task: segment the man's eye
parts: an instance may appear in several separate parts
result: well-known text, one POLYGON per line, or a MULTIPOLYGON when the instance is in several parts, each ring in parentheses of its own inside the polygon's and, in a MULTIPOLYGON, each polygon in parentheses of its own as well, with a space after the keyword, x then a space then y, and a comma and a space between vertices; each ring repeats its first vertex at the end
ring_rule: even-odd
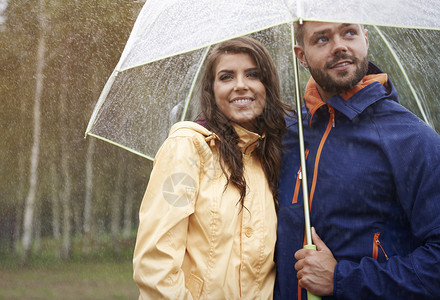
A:
POLYGON ((353 30, 348 30, 350 31, 347 31, 346 35, 351 37, 352 36, 353 36, 357 35, 357 31, 353 30))
POLYGON ((318 43, 324 43, 328 41, 328 38, 326 37, 320 37, 316 39, 316 43, 320 44, 318 43))

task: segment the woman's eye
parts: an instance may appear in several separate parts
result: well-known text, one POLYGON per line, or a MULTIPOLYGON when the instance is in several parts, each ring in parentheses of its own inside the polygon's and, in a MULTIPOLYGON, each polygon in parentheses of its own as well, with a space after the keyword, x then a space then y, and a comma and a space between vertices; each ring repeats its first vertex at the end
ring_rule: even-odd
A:
POLYGON ((224 80, 226 80, 231 78, 233 77, 229 74, 223 74, 218 78, 223 81, 224 80))
POLYGON ((247 76, 253 78, 258 78, 259 80, 260 76, 259 72, 251 72, 247 74, 247 76))

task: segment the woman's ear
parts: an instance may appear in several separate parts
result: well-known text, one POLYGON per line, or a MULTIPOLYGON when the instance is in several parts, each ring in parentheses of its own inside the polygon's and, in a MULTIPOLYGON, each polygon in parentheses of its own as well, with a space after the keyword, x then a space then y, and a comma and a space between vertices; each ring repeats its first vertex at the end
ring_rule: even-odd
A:
POLYGON ((305 54, 303 49, 302 46, 296 45, 294 47, 294 51, 296 56, 299 60, 302 66, 306 68, 308 68, 307 60, 305 58, 305 54))

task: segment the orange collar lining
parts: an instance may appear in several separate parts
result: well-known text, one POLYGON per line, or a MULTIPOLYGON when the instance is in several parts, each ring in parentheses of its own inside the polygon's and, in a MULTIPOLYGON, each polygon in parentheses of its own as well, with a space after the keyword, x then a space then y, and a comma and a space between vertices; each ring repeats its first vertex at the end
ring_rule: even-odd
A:
MULTIPOLYGON (((326 104, 321 98, 317 88, 317 83, 311 76, 306 86, 306 90, 304 96, 306 105, 309 110, 311 114, 311 120, 314 114, 322 105, 326 104)), ((388 78, 386 73, 382 73, 380 74, 374 74, 366 75, 356 86, 344 93, 339 95, 345 100, 348 101, 352 97, 358 92, 370 84, 374 82, 378 82, 386 87, 387 85, 388 78)))

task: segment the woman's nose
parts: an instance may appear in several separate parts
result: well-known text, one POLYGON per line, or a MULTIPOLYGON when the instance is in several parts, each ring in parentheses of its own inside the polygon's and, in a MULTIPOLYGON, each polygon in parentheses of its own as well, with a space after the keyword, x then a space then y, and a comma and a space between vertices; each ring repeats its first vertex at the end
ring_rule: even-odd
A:
POLYGON ((247 89, 248 87, 246 81, 246 76, 237 76, 237 77, 234 89, 236 90, 240 90, 247 89))

